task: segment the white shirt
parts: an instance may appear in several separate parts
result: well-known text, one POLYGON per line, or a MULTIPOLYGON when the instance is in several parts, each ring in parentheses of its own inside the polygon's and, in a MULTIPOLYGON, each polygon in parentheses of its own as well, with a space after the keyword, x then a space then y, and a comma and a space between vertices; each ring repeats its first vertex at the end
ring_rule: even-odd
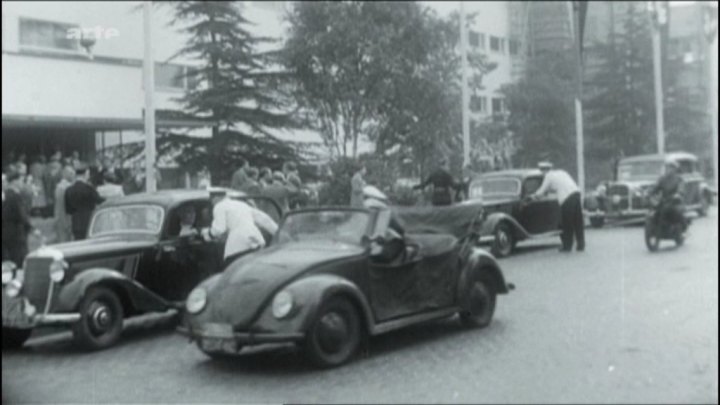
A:
POLYGON ((554 191, 557 195, 558 202, 561 204, 572 194, 579 191, 579 189, 577 185, 569 174, 562 170, 552 170, 544 175, 543 184, 536 190, 535 195, 540 197, 550 191, 554 191))
POLYGON ((224 251, 224 257, 226 258, 232 255, 252 249, 256 249, 265 246, 265 242, 258 225, 273 235, 277 230, 277 225, 268 215, 244 202, 225 198, 216 204, 213 209, 213 220, 211 228, 211 234, 216 237, 226 233, 228 233, 224 251))
POLYGON ((122 186, 108 183, 106 183, 97 187, 97 192, 103 199, 107 199, 115 197, 120 197, 124 196, 124 192, 122 186))

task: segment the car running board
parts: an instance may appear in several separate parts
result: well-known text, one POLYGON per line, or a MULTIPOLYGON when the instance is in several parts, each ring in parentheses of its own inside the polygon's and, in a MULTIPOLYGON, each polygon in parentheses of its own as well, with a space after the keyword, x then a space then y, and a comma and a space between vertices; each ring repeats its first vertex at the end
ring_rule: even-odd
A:
POLYGON ((373 335, 377 335, 400 329, 409 325, 419 323, 435 320, 451 316, 460 311, 460 307, 450 307, 400 318, 384 322, 376 325, 372 328, 371 333, 373 335))

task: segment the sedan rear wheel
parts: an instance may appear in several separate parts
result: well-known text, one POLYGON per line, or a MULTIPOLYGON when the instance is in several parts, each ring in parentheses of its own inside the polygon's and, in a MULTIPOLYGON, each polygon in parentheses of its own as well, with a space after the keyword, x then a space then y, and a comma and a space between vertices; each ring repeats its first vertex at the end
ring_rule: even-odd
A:
POLYGON ((304 351, 311 362, 320 367, 332 367, 340 365, 348 361, 357 350, 360 344, 362 332, 359 315, 353 304, 345 298, 335 297, 328 300, 319 310, 315 319, 310 326, 304 344, 304 351))
POLYGON ((494 238, 491 250, 494 256, 499 258, 501 257, 505 257, 511 254, 515 246, 515 239, 511 228, 508 224, 503 222, 497 225, 494 232, 494 238))
POLYGON ((73 326, 73 332, 75 340, 83 347, 90 350, 97 350, 106 348, 113 345, 119 338, 122 331, 124 313, 122 305, 120 300, 116 293, 110 289, 103 287, 97 287, 91 289, 87 292, 80 305, 80 309, 81 319, 73 326))

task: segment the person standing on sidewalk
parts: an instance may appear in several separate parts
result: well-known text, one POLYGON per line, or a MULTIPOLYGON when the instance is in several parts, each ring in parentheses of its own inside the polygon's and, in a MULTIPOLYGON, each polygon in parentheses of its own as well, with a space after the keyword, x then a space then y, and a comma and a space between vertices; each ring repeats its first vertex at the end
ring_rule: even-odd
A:
POLYGON ((364 177, 366 175, 367 171, 366 167, 363 165, 358 168, 351 180, 351 194, 350 207, 364 207, 363 200, 364 200, 363 191, 366 184, 364 177))
MULTIPOLYGON (((4 197, 2 207, 2 240, 3 260, 10 260, 20 269, 25 257, 28 252, 28 236, 33 228, 30 223, 29 216, 26 205, 23 203, 21 194, 22 178, 19 173, 14 172, 7 175, 7 187, 4 191, 4 197)), ((37 230, 34 233, 39 234, 37 230)))
POLYGON ((65 206, 67 214, 71 214, 72 231, 74 240, 85 240, 93 211, 97 206, 104 201, 100 196, 97 191, 90 183, 89 170, 87 166, 81 165, 76 171, 78 176, 74 184, 68 187, 65 193, 65 206))
POLYGON ((561 252, 568 252, 572 250, 573 242, 575 238, 577 251, 584 251, 585 247, 584 228, 584 222, 580 190, 575 182, 569 174, 563 170, 552 170, 553 166, 548 162, 542 162, 537 165, 544 175, 543 181, 541 185, 532 196, 535 199, 539 198, 545 194, 552 192, 556 193, 558 201, 560 205, 561 219, 561 239, 562 243, 561 252))
POLYGON ((414 190, 424 190, 427 186, 432 184, 433 188, 432 201, 432 206, 447 206, 453 204, 453 199, 452 190, 462 190, 462 185, 457 182, 449 172, 449 165, 448 160, 444 159, 440 161, 440 166, 422 183, 413 187, 414 190))
POLYGON ((55 188, 54 193, 54 214, 55 222, 56 242, 59 243, 70 241, 72 240, 72 226, 70 216, 66 213, 65 202, 65 191, 75 182, 75 171, 72 166, 66 166, 62 171, 62 178, 55 188))

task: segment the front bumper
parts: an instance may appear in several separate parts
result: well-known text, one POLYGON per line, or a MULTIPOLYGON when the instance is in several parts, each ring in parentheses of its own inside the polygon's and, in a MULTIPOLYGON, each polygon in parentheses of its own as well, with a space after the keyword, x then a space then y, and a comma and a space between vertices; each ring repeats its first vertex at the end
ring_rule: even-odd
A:
POLYGON ((177 328, 177 332, 185 336, 189 337, 190 341, 195 341, 202 350, 212 352, 237 353, 243 346, 256 345, 268 343, 287 343, 296 342, 303 339, 305 335, 302 333, 278 333, 256 332, 235 332, 229 324, 222 324, 206 323, 196 327, 190 327, 182 326, 177 328))
POLYGON ((3 290, 2 301, 2 321, 3 327, 22 329, 28 329, 43 326, 49 326, 68 325, 78 322, 81 318, 80 313, 38 313, 36 308, 23 296, 11 297, 7 296, 3 290))

